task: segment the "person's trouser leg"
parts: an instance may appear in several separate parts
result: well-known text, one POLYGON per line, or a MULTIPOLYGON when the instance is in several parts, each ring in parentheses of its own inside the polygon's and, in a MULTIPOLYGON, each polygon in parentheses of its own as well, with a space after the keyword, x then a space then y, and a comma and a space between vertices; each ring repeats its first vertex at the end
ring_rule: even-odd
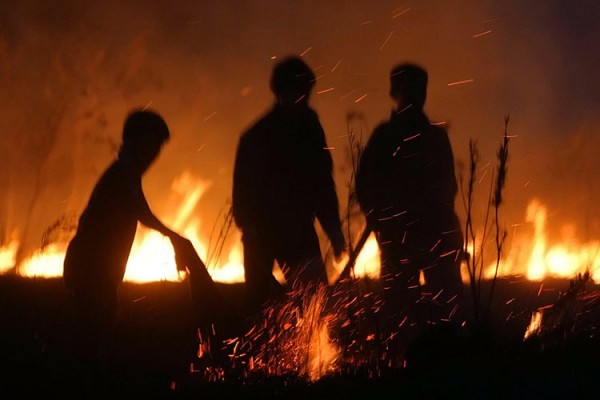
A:
POLYGON ((280 285, 274 277, 272 271, 275 258, 270 241, 266 238, 254 233, 244 232, 242 239, 244 252, 244 267, 246 291, 250 310, 252 312, 258 311, 265 302, 275 299, 280 295, 281 289, 280 285))

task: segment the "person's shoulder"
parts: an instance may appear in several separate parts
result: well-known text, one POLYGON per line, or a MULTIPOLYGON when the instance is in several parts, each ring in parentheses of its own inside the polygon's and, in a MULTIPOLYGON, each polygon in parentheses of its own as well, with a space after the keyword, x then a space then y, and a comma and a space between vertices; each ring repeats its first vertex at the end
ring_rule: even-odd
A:
POLYGON ((243 134, 250 134, 262 131, 274 124, 275 120, 277 119, 276 110, 274 109, 270 109, 265 111, 254 120, 249 126, 243 134))
POLYGON ((376 125, 372 132, 371 137, 372 140, 375 139, 388 135, 392 130, 392 126, 390 122, 391 121, 383 121, 376 125))
POLYGON ((273 112, 270 110, 259 117, 246 128, 242 133, 240 137, 241 140, 246 140, 253 137, 253 136, 260 135, 267 129, 272 125, 273 116, 273 112))
POLYGON ((393 136, 394 136, 390 125, 389 121, 382 121, 373 129, 365 144, 365 149, 369 151, 373 151, 380 148, 382 146, 387 146, 393 136))
POLYGON ((372 133, 379 132, 390 130, 392 125, 390 121, 388 120, 387 120, 379 122, 375 127, 372 133))
POLYGON ((314 109, 310 107, 306 107, 306 108, 302 110, 300 115, 300 119, 305 125, 307 130, 311 132, 316 133, 320 136, 324 133, 320 118, 318 114, 314 109))
POLYGON ((446 124, 444 123, 437 123, 433 122, 435 123, 429 123, 427 126, 427 131, 430 136, 437 138, 443 139, 448 137, 448 129, 446 124))
POLYGON ((450 147, 450 141, 448 133, 448 129, 447 125, 443 124, 430 123, 427 128, 425 139, 426 143, 430 146, 438 148, 446 148, 450 147))
POLYGON ((437 133, 447 134, 448 129, 448 125, 447 122, 443 121, 430 121, 428 124, 429 129, 432 131, 439 132, 437 133))
POLYGON ((117 159, 110 163, 104 170, 100 176, 99 181, 112 180, 118 179, 125 175, 125 169, 122 162, 117 159))
POLYGON ((313 118, 317 120, 319 119, 319 116, 315 109, 309 106, 307 106, 304 110, 304 111, 308 117, 313 118))
POLYGON ((124 188, 130 187, 132 182, 136 180, 135 175, 129 172, 124 164, 118 160, 115 160, 108 166, 106 168, 100 176, 94 187, 93 193, 93 197, 101 197, 101 198, 118 196, 125 190, 124 188))

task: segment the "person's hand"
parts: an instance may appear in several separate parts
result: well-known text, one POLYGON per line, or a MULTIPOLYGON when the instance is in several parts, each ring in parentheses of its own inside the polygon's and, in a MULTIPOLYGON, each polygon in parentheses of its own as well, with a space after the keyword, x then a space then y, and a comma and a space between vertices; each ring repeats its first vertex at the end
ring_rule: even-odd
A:
MULTIPOLYGON (((350 258, 349 255, 348 249, 346 247, 342 247, 342 248, 341 252, 338 248, 338 251, 334 250, 334 257, 333 264, 334 270, 340 275, 346 267, 350 258)), ((338 274, 338 278, 336 278, 336 281, 339 277, 339 275, 338 274)))
POLYGON ((340 243, 336 243, 338 244, 334 245, 333 250, 334 258, 336 262, 337 263, 341 262, 342 259, 344 259, 347 252, 347 246, 344 240, 340 243))
POLYGON ((190 240, 179 235, 174 235, 169 237, 170 240, 176 252, 178 250, 183 251, 187 251, 191 248, 193 248, 193 245, 190 240))
POLYGON ((190 240, 181 236, 177 234, 169 236, 174 250, 175 256, 175 260, 178 271, 186 271, 192 252, 195 252, 194 246, 190 240))
POLYGON ((348 251, 348 250, 345 245, 342 248, 336 249, 333 250, 333 257, 335 258, 335 262, 339 263, 340 262, 341 262, 344 257, 348 251))
POLYGON ((342 272, 349 259, 346 240, 341 230, 338 230, 337 234, 333 235, 331 238, 331 242, 333 250, 333 254, 334 258, 333 261, 333 265, 334 269, 340 273, 342 272))
POLYGON ((346 241, 341 229, 339 229, 333 233, 330 237, 331 244, 333 248, 333 252, 336 262, 340 258, 345 251, 347 246, 346 241))

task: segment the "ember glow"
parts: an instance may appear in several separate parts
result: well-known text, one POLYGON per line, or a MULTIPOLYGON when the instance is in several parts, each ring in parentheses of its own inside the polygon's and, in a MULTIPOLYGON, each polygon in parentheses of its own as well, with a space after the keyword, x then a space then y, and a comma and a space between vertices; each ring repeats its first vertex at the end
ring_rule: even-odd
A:
POLYGON ((243 337, 230 340, 226 344, 231 353, 229 357, 234 363, 240 361, 246 364, 249 373, 259 375, 276 375, 280 376, 293 375, 299 376, 313 382, 328 374, 337 371, 342 351, 331 335, 337 317, 330 301, 331 295, 329 286, 304 287, 295 281, 292 290, 284 302, 268 306, 263 310, 262 315, 255 324, 243 337))
POLYGON ((524 339, 527 339, 532 336, 539 332, 539 331, 541 327, 543 315, 543 311, 539 310, 540 311, 535 311, 532 315, 532 317, 529 326, 528 326, 524 335, 524 339))

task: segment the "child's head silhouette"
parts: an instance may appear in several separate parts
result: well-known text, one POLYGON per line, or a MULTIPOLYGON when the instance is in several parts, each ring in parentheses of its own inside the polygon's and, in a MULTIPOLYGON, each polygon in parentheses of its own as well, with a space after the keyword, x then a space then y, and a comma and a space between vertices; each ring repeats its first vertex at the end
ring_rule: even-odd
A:
POLYGON ((155 112, 148 110, 134 110, 127 117, 123 128, 122 143, 119 154, 119 158, 126 161, 139 172, 144 172, 157 157, 164 143, 169 139, 170 135, 167 124, 161 116, 155 112))

